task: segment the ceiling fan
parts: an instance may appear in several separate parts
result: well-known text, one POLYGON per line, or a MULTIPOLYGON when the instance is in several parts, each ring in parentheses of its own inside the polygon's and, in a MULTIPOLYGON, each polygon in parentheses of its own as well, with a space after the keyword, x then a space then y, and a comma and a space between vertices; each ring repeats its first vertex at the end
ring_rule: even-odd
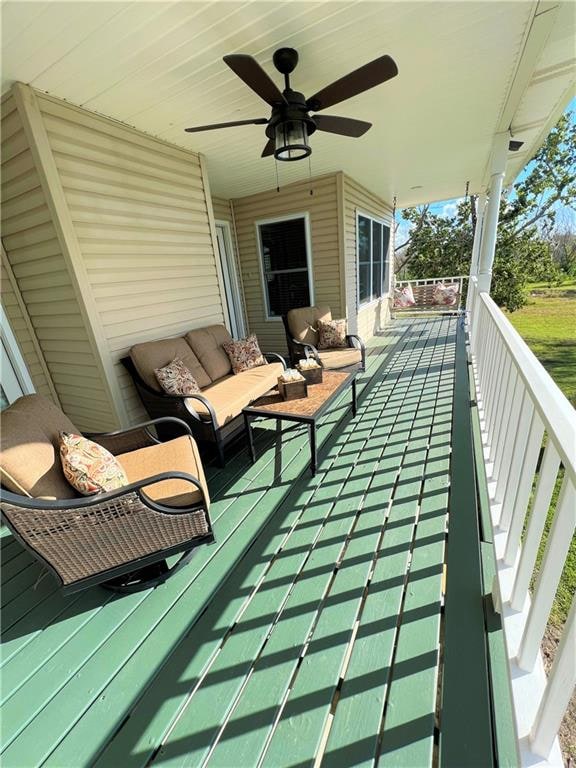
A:
POLYGON ((285 88, 282 93, 254 58, 245 54, 235 54, 224 56, 224 62, 256 93, 273 108, 270 117, 200 126, 184 129, 188 132, 194 132, 246 125, 266 125, 265 133, 268 140, 261 157, 273 155, 279 160, 292 161, 307 157, 312 152, 307 138, 317 130, 353 137, 360 137, 370 129, 371 123, 350 118, 327 115, 312 114, 332 106, 370 89, 396 76, 398 69, 393 59, 387 55, 381 56, 337 80, 306 99, 302 93, 292 90, 290 83, 290 75, 298 65, 298 52, 291 48, 280 48, 273 55, 274 66, 284 76, 285 88))

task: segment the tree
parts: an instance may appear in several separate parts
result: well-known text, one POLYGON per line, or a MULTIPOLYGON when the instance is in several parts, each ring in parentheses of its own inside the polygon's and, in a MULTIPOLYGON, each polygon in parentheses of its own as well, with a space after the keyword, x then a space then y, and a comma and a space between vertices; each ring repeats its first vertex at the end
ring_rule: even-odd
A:
MULTIPOLYGON (((565 237, 554 246, 553 236, 558 207, 573 205, 576 200, 576 126, 564 114, 531 163, 527 174, 514 188, 510 195, 503 195, 500 205, 500 213, 491 294, 496 302, 513 312, 525 303, 525 284, 532 280, 559 280, 563 260, 558 258, 559 246, 572 246, 573 256, 574 234, 565 237)), ((468 274, 475 226, 475 197, 471 196, 458 204, 455 215, 449 218, 431 212, 429 206, 404 210, 404 217, 412 224, 409 239, 398 247, 397 266, 409 277, 416 278, 468 274)))
POLYGON ((556 224, 550 238, 553 258, 561 271, 567 275, 572 277, 576 277, 576 235, 571 217, 566 216, 566 211, 562 211, 556 218, 556 224))

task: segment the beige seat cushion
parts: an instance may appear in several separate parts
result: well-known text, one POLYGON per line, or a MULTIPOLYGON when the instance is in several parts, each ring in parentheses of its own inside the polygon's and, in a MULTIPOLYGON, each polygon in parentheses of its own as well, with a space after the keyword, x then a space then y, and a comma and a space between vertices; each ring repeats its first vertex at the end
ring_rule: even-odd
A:
POLYGON ((63 412, 49 400, 39 395, 29 395, 20 398, 2 412, 0 444, 0 474, 2 485, 12 492, 34 497, 48 499, 67 499, 77 497, 77 492, 69 485, 64 476, 59 455, 58 438, 60 431, 78 433, 78 430, 63 412))
POLYGON ((163 391, 155 375, 154 371, 170 364, 175 358, 179 358, 191 372, 199 387, 203 388, 211 383, 211 379, 202 366, 195 353, 183 337, 176 337, 135 344, 130 351, 130 356, 141 378, 149 387, 159 392, 163 391))
MULTIPOLYGON (((196 443, 190 436, 183 436, 164 443, 147 447, 116 456, 124 469, 130 483, 164 472, 177 471, 188 473, 198 478, 206 495, 206 501, 209 505, 208 490, 202 464, 196 443)), ((157 502, 172 506, 188 506, 203 501, 200 492, 190 483, 184 480, 173 479, 156 483, 144 488, 144 493, 157 502)))
MULTIPOLYGON (((218 425, 220 427, 240 414, 243 408, 275 386, 283 368, 282 363, 271 363, 245 371, 241 373, 227 377, 213 384, 202 392, 202 396, 209 400, 215 411, 218 425)), ((188 398, 184 401, 187 407, 203 416, 208 416, 207 409, 200 403, 192 398, 188 398)))
POLYGON ((360 363, 362 359, 361 350, 354 348, 345 347, 343 348, 334 348, 318 350, 319 357, 326 369, 335 369, 349 366, 360 363))
MULTIPOLYGON (((224 325, 214 325, 204 328, 200 328, 191 331, 184 337, 200 361, 210 378, 212 383, 221 378, 230 374, 232 370, 230 360, 223 348, 222 344, 233 340, 224 325)), ((200 384, 202 388, 208 385, 200 384)))
POLYGON ((317 322, 320 320, 327 322, 332 319, 330 308, 326 306, 320 307, 306 307, 289 310, 287 314, 288 327, 294 339, 301 342, 317 346, 318 340, 317 322))

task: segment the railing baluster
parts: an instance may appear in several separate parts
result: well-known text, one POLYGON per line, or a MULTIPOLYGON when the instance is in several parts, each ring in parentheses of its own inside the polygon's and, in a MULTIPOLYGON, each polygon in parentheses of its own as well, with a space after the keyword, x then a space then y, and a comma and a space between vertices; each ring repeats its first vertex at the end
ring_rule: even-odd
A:
POLYGON ((529 394, 524 390, 518 423, 518 430, 514 440, 509 441, 513 450, 509 473, 499 478, 499 484, 505 488, 501 493, 497 486, 495 499, 502 502, 502 517, 506 520, 511 521, 512 513, 524 462, 524 458, 534 411, 534 406, 529 394))
POLYGON ((513 459, 517 455, 523 456, 530 422, 525 415, 525 406, 529 401, 521 378, 517 374, 509 421, 504 434, 502 456, 497 471, 497 481, 494 498, 496 502, 503 502, 508 484, 517 482, 521 468, 518 466, 516 477, 512 480, 513 459))
POLYGON ((512 363, 511 358, 506 349, 504 349, 501 359, 501 364, 496 372, 497 384, 492 397, 494 402, 493 412, 493 416, 488 425, 488 444, 490 448, 490 459, 493 460, 496 447, 496 437, 497 431, 501 426, 503 413, 505 405, 508 386, 512 363))
POLYGON ((495 332, 493 327, 489 325, 485 341, 483 347, 483 353, 479 360, 479 381, 482 400, 484 397, 489 379, 490 367, 491 367, 494 350, 493 343, 495 339, 495 332))
MULTIPOLYGON (((537 483, 525 541, 511 595, 511 603, 514 598, 515 606, 521 600, 518 610, 523 606, 536 561, 537 554, 553 492, 560 463, 558 454, 553 444, 549 442, 545 451, 537 483), (520 590, 516 596, 516 588, 520 590)), ((509 565, 514 564, 518 550, 527 509, 523 508, 512 520, 504 554, 504 562, 509 565)))
POLYGON ((493 458, 494 466, 492 475, 496 479, 498 479, 502 456, 503 446, 506 437, 509 433, 510 421, 514 404, 514 397, 516 393, 517 382, 519 378, 511 357, 510 359, 510 372, 508 378, 507 386, 503 401, 503 407, 500 412, 499 418, 493 442, 494 446, 493 458))
POLYGON ((540 645, 570 545, 576 522, 575 515, 576 492, 567 474, 563 482, 554 519, 547 543, 535 589, 532 603, 519 649, 517 660, 520 669, 532 670, 540 649, 540 645))
POLYGON ((508 530, 511 520, 520 516, 522 522, 525 517, 542 442, 544 427, 539 414, 534 410, 532 417, 531 424, 517 491, 513 506, 509 505, 502 509, 502 513, 498 524, 501 530, 508 530))
POLYGON ((552 668, 549 675, 548 680, 533 726, 530 736, 530 740, 533 752, 543 757, 548 757, 576 683, 576 599, 572 605, 567 621, 564 627, 562 637, 556 652, 552 668))
POLYGON ((490 378, 490 373, 492 369, 497 351, 497 343, 498 337, 497 330, 494 324, 490 322, 488 314, 484 306, 482 305, 488 328, 487 338, 485 348, 485 355, 481 362, 480 375, 481 373, 481 382, 482 398, 485 396, 490 378))
POLYGON ((494 417, 494 402, 493 398, 498 378, 498 370, 500 366, 500 361, 504 353, 504 346, 497 334, 495 334, 493 349, 490 356, 489 366, 486 385, 483 394, 484 422, 484 429, 486 441, 489 445, 488 436, 489 427, 494 417))

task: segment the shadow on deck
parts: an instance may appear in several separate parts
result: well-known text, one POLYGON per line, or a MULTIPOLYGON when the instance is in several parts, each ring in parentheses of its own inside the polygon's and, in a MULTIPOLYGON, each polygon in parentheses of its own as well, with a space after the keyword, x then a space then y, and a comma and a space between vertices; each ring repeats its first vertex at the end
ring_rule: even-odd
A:
POLYGON ((470 578, 480 548, 472 458, 466 437, 470 419, 463 332, 455 318, 404 319, 370 344, 367 371, 359 381, 359 416, 348 414, 349 395, 343 395, 319 428, 320 464, 316 477, 310 478, 305 428, 257 430, 259 459, 253 467, 244 449, 223 470, 208 470, 216 544, 200 549, 189 566, 157 590, 120 597, 97 588, 64 599, 49 576, 7 534, 2 538, 2 762, 5 767, 36 766, 354 766, 492 765, 498 762, 498 741, 490 698, 488 621, 482 583, 470 578), (453 440, 459 440, 462 467, 472 460, 472 479, 460 474, 457 502, 473 511, 472 526, 459 514, 460 526, 450 527, 447 611, 454 582, 454 617, 446 628, 454 638, 440 663, 453 440), (474 654, 463 660, 470 632, 475 632, 474 654), (444 745, 444 727, 449 722, 452 734, 444 745))

